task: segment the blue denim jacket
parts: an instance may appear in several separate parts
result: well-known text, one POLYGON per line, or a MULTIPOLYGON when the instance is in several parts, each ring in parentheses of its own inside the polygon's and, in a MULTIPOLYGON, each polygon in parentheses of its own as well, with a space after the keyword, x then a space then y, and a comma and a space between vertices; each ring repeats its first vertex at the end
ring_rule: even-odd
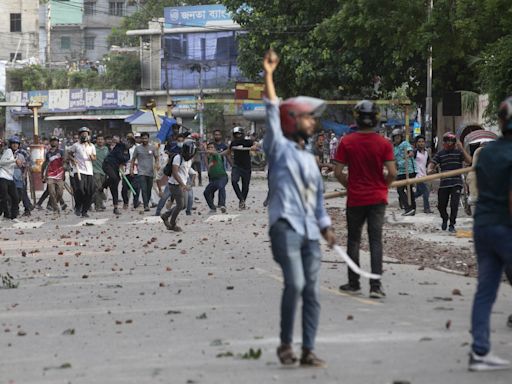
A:
POLYGON ((324 207, 322 178, 314 156, 306 150, 302 150, 296 143, 286 138, 283 134, 281 128, 279 108, 279 101, 265 100, 267 125, 265 136, 263 140, 263 148, 266 155, 269 167, 269 206, 268 204, 270 227, 279 219, 285 219, 297 233, 312 241, 320 239, 320 230, 331 225, 331 221, 324 207))

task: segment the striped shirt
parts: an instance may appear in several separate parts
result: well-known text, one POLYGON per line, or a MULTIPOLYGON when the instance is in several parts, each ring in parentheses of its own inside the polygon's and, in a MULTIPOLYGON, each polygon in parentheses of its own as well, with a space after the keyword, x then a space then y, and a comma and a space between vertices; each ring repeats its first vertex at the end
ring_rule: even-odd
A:
MULTIPOLYGON (((441 172, 445 172, 459 169, 463 168, 464 154, 460 151, 455 149, 453 150, 446 150, 444 149, 440 151, 433 157, 432 162, 435 165, 439 165, 441 172)), ((463 187, 462 176, 457 176, 442 178, 440 184, 440 188, 449 188, 457 186, 463 187)))

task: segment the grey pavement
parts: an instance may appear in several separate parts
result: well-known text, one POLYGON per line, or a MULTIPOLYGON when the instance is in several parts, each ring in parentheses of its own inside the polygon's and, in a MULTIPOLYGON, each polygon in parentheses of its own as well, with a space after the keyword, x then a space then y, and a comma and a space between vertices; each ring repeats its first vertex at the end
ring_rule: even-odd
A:
MULTIPOLYGON (((0 274, 10 273, 19 287, 15 289, 0 289, 0 383, 366 383, 511 383, 512 371, 474 374, 467 371, 467 356, 469 349, 469 315, 476 281, 471 278, 395 263, 392 255, 386 255, 384 286, 388 296, 384 301, 368 299, 367 283, 363 281, 364 294, 356 297, 340 293, 336 288, 346 281, 346 268, 331 251, 325 249, 322 270, 322 311, 316 352, 329 363, 327 369, 281 368, 274 353, 278 343, 279 304, 281 291, 281 272, 270 255, 266 210, 261 206, 266 192, 266 181, 259 179, 252 182, 247 211, 237 211, 232 190, 228 184, 228 215, 208 215, 200 187, 194 191, 200 199, 192 216, 180 215, 179 222, 186 232, 178 234, 167 231, 158 218, 130 210, 117 219, 109 212, 93 213, 91 219, 83 220, 70 213, 58 219, 42 212, 29 220, 0 223, 0 274), (251 348, 263 350, 260 359, 250 360, 240 357, 251 348), (452 295, 456 288, 462 295, 452 295)), ((511 312, 512 289, 504 283, 494 309, 492 342, 496 354, 512 359, 512 330, 506 327, 506 318, 511 312)), ((300 312, 296 320, 296 349, 300 348, 300 312)), ((344 199, 328 201, 329 207, 344 205, 344 199)), ((363 267, 368 268, 368 256, 363 254, 363 267)), ((331 191, 336 186, 329 181, 328 187, 331 191)))

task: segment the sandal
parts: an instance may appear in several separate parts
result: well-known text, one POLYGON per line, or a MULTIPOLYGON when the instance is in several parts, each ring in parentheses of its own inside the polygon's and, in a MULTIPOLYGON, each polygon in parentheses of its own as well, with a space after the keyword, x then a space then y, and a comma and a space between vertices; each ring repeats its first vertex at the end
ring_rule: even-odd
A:
POLYGON ((287 344, 281 344, 277 349, 277 355, 282 365, 292 365, 296 363, 298 359, 297 358, 297 357, 294 353, 292 348, 291 345, 287 344))
POLYGON ((314 351, 304 348, 303 348, 301 357, 300 361, 300 365, 303 367, 325 368, 327 367, 327 365, 325 361, 317 357, 313 352, 314 351))

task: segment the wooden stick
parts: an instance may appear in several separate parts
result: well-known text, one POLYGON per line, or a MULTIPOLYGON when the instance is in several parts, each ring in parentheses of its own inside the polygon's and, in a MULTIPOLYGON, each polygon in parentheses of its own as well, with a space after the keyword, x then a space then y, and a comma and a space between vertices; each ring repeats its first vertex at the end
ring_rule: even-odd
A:
MULTIPOLYGON (((458 176, 466 173, 474 172, 474 168, 470 167, 460 169, 429 175, 422 177, 413 179, 396 181, 391 184, 390 188, 402 187, 415 184, 427 182, 448 177, 458 176)), ((324 199, 329 199, 346 196, 347 192, 345 191, 338 192, 330 192, 324 194, 324 199)))

